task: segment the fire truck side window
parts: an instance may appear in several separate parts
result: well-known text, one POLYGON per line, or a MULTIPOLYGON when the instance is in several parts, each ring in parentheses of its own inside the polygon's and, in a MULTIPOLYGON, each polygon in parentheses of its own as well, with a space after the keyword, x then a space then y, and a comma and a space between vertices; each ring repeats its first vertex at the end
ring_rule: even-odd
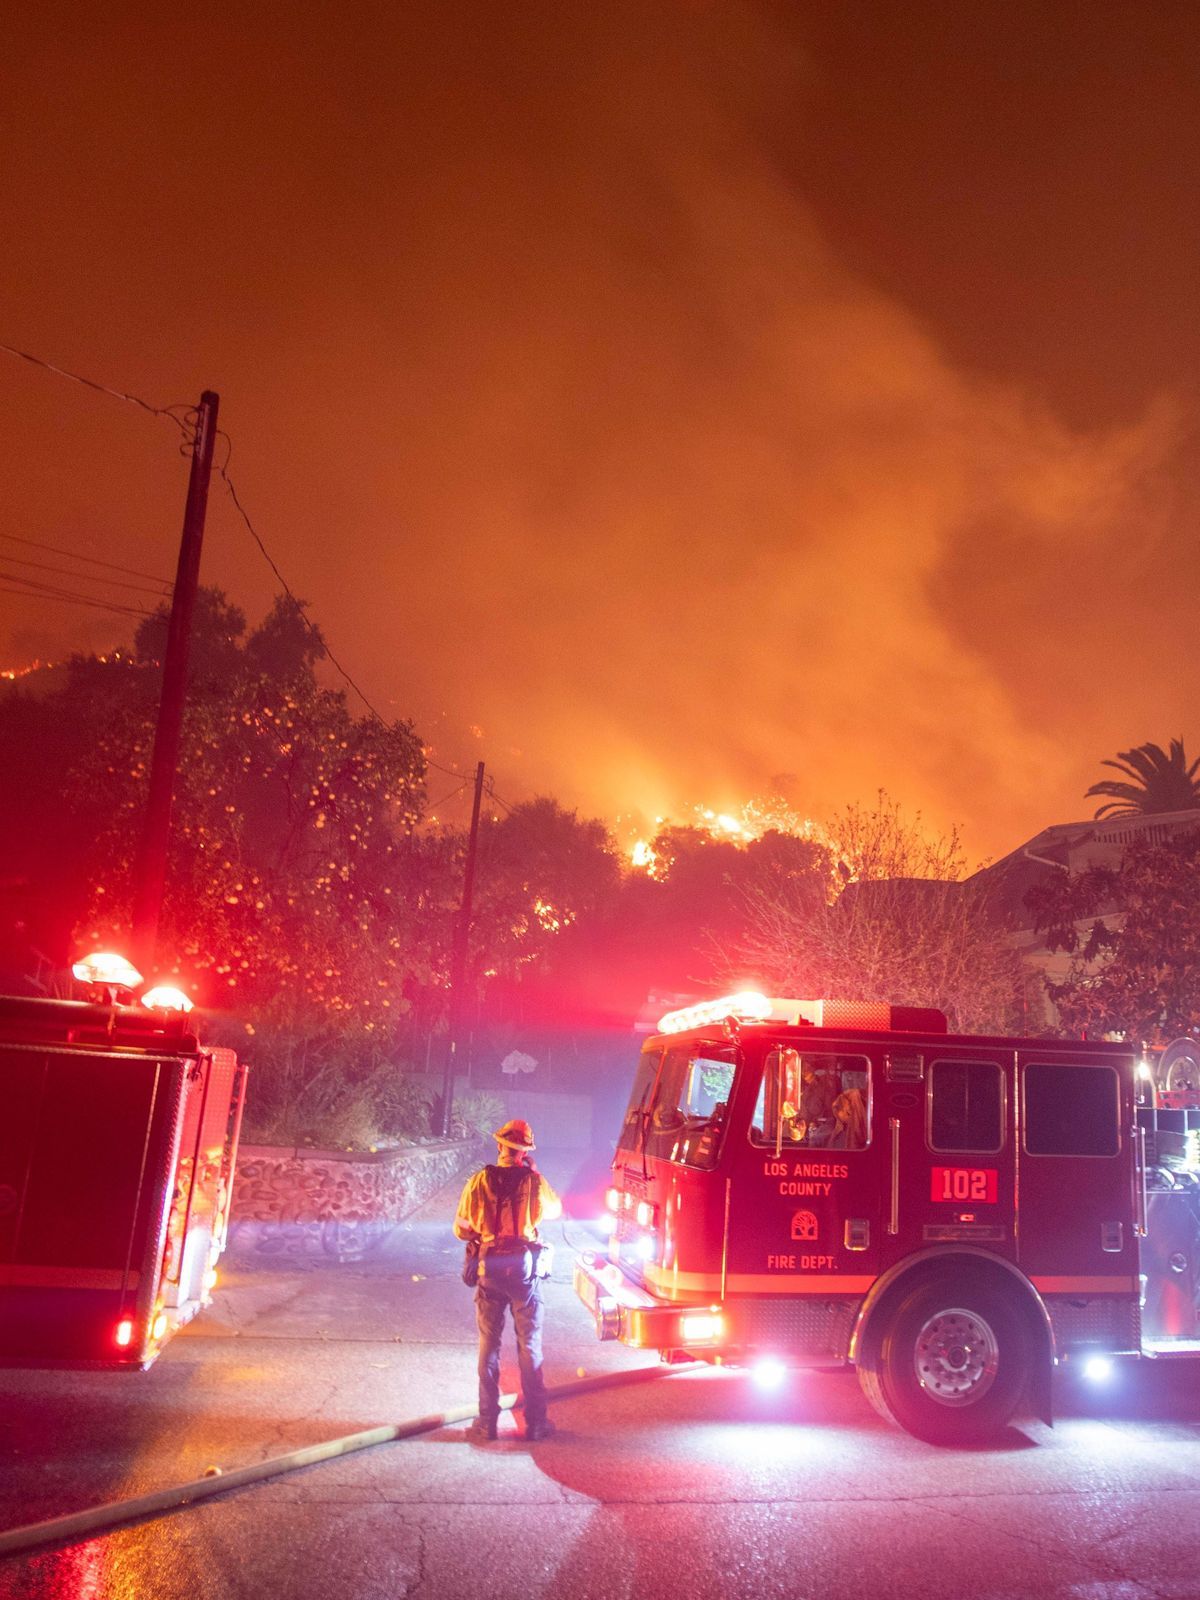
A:
POLYGON ((682 1048, 667 1051, 650 1115, 646 1143, 647 1154, 693 1167, 708 1168, 715 1166, 737 1059, 733 1047, 714 1043, 690 1049, 682 1048))
POLYGON ((793 1048, 780 1048, 768 1054, 751 1129, 752 1143, 781 1149, 798 1147, 844 1149, 862 1149, 869 1143, 869 1064, 865 1057, 802 1053, 793 1048))
POLYGON ((1003 1112, 1002 1073, 999 1064, 985 1061, 941 1060, 932 1063, 930 1073, 929 1142, 931 1148, 940 1151, 994 1153, 1000 1151, 1003 1141, 1003 1112))
POLYGON ((649 1105, 662 1054, 661 1050, 645 1050, 641 1055, 618 1143, 618 1149, 640 1154, 649 1115, 649 1105))
POLYGON ((1070 1065, 1031 1062, 1024 1068, 1025 1144, 1030 1155, 1116 1156, 1120 1147, 1120 1104, 1117 1072, 1108 1066, 1070 1065))

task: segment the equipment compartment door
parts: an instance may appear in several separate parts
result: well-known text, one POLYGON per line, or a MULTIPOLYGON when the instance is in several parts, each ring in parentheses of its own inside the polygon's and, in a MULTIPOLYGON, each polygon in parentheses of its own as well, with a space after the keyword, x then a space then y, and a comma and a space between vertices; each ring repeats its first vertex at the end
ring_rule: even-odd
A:
POLYGON ((153 1303, 177 1144, 185 1061, 112 1052, 13 1045, 0 1046, 0 1103, 17 1110, 20 1118, 4 1118, 0 1147, 0 1199, 12 1195, 0 1232, 0 1360, 116 1360, 123 1352, 112 1342, 118 1318, 130 1316, 139 1331, 124 1348, 130 1360, 136 1359, 153 1303))
POLYGON ((1136 1287, 1137 1257, 1134 1210, 1132 1073, 1119 1073, 1116 1064, 1082 1054, 1073 1057, 1029 1051, 1020 1060, 1021 1124, 1018 1233, 1019 1262, 1041 1292, 1071 1294, 1128 1293, 1136 1287))
POLYGON ((924 1042, 909 1050, 890 1050, 883 1063, 877 1102, 876 1155, 879 1180, 884 1269, 913 1253, 933 1247, 967 1244, 1010 1259, 1015 1255, 1013 1219, 1015 1158, 1012 1131, 1012 1053, 955 1043, 924 1042))

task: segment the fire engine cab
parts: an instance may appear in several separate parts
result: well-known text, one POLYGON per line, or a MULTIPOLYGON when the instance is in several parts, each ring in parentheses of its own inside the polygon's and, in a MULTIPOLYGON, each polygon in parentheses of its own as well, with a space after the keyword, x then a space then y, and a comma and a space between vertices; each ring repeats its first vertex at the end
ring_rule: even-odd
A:
POLYGON ((99 983, 108 999, 0 998, 0 1365, 147 1368, 173 1333, 209 1301, 226 1235, 246 1072, 232 1050, 202 1047, 176 991, 150 990, 142 1004, 117 1003, 131 968, 115 984, 99 983))
POLYGON ((918 1008, 830 1001, 773 1001, 748 993, 669 1014, 642 1049, 607 1192, 608 1253, 585 1252, 575 1264, 575 1291, 593 1313, 599 1338, 720 1363, 856 1367, 866 1394, 886 1417, 931 1443, 974 1443, 1000 1432, 1023 1404, 1050 1423, 1052 1370, 1057 1363, 1099 1364, 1114 1355, 1200 1356, 1200 1094, 1166 1095, 1185 1104, 1161 1106, 1132 1047, 1108 1043, 950 1035, 942 1013, 918 1008))

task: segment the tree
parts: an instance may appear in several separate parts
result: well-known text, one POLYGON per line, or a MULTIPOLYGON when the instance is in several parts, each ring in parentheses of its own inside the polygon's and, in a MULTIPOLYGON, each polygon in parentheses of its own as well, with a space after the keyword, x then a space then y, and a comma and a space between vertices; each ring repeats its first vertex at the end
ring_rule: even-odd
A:
MULTIPOLYGON (((185 717, 159 946, 175 955, 174 964, 202 982, 206 1002, 278 1017, 315 1009, 372 1032, 409 1009, 402 988, 412 907, 404 885, 407 844, 423 805, 424 754, 412 727, 351 717, 343 696, 302 678, 283 685, 242 671, 216 690, 192 696, 185 717)), ((95 936, 120 938, 126 929, 153 728, 153 707, 143 694, 119 704, 74 768, 72 790, 103 800, 101 815, 92 814, 84 923, 95 936)))
MULTIPOLYGON (((189 695, 220 683, 244 670, 242 642, 246 627, 246 617, 238 607, 231 605, 224 593, 214 588, 200 587, 195 598, 189 652, 189 695)), ((134 655, 137 661, 158 672, 164 659, 170 619, 170 606, 165 603, 137 627, 134 638, 134 655)))
POLYGON ((1049 949, 1068 953, 1072 959, 1064 980, 1046 983, 1066 1034, 1096 1037, 1114 1035, 1140 1042, 1162 1042, 1200 1027, 1200 829, 1158 843, 1138 842, 1127 848, 1118 867, 1097 867, 1073 877, 1060 872, 1031 892, 1027 901, 1049 949))
MULTIPOLYGON (((409 724, 354 718, 341 694, 321 687, 312 671, 321 646, 294 603, 281 599, 261 626, 245 638, 245 618, 219 591, 201 589, 197 598, 197 656, 184 719, 160 944, 169 965, 193 981, 204 1004, 314 1034, 326 1025, 344 1037, 390 1038, 414 1006, 413 995, 436 981, 444 923, 432 912, 431 860, 414 837, 425 799, 423 746, 409 724)), ((0 822, 10 871, 24 874, 48 890, 64 935, 74 922, 81 937, 120 941, 128 931, 133 865, 144 813, 167 617, 165 608, 138 629, 135 658, 81 658, 72 662, 61 688, 0 703, 0 733, 14 740, 0 796, 0 822)))
POLYGON ((316 663, 326 655, 320 630, 305 617, 305 603, 282 594, 276 598, 272 610, 247 641, 245 649, 246 666, 260 676, 285 683, 309 678, 316 663))
POLYGON ((1196 777, 1200 759, 1187 764, 1182 738, 1170 740, 1169 753, 1151 741, 1137 748, 1117 753, 1120 759, 1103 761, 1102 765, 1114 768, 1133 781, 1102 780, 1088 788, 1086 795, 1109 796, 1108 802, 1097 809, 1095 818, 1188 810, 1200 806, 1200 781, 1196 777))
POLYGON ((952 827, 946 834, 929 831, 919 810, 909 820, 898 803, 880 788, 872 807, 851 803, 828 823, 824 831, 840 878, 847 883, 896 879, 925 879, 956 882, 966 873, 966 862, 957 828, 952 827))
POLYGON ((518 804, 500 820, 486 820, 481 827, 472 934, 473 964, 484 976, 511 981, 543 965, 560 938, 580 919, 598 915, 616 893, 621 871, 610 834, 602 821, 584 819, 546 796, 518 804))
POLYGON ((946 1012, 952 1028, 962 1031, 1013 1031, 1019 1024, 1023 986, 1019 960, 1003 941, 982 890, 960 881, 965 865, 956 834, 926 834, 918 814, 911 822, 882 791, 873 808, 850 806, 830 824, 825 892, 816 899, 785 884, 756 885, 747 895, 745 933, 726 950, 729 975, 755 972, 776 993, 804 997, 832 997, 934 1006, 946 1012))

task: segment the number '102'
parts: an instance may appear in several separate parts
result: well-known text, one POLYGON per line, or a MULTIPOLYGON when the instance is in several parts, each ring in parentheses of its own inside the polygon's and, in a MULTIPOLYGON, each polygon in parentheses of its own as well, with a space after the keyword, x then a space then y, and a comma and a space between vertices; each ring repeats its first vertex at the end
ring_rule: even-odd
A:
POLYGON ((931 1200, 935 1202, 992 1203, 997 1202, 997 1170, 956 1167, 932 1167, 931 1172, 931 1200))

